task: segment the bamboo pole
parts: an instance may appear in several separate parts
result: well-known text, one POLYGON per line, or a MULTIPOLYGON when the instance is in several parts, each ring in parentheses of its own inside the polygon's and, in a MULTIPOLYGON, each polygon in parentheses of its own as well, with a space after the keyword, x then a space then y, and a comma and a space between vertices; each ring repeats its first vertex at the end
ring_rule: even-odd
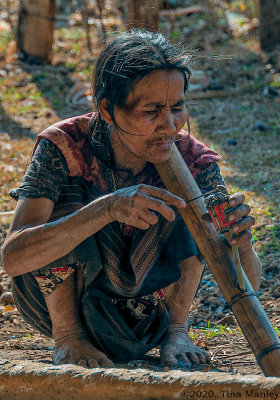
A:
MULTIPOLYGON (((222 236, 218 234, 213 224, 202 220, 201 215, 208 211, 202 197, 187 204, 185 208, 179 210, 198 247, 220 288, 227 302, 231 308, 255 356, 257 361, 265 376, 273 376, 280 377, 280 341, 262 307, 244 271, 242 271, 246 288, 245 292, 239 288, 234 258, 230 247, 222 236)), ((186 201, 190 200, 201 195, 200 190, 190 172, 178 150, 173 143, 170 157, 166 162, 154 165, 155 166, 167 189, 174 194, 180 196, 186 201)))

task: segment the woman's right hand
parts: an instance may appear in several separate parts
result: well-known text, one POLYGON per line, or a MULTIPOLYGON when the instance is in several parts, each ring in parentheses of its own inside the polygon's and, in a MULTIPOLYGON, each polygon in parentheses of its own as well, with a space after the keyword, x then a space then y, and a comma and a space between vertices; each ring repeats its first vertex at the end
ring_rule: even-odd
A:
POLYGON ((134 186, 120 189, 112 194, 109 204, 109 214, 112 219, 141 229, 147 229, 158 222, 158 218, 152 211, 156 211, 169 221, 173 221, 175 217, 175 213, 170 206, 174 206, 178 208, 182 208, 186 206, 184 200, 177 196, 176 196, 164 189, 159 188, 142 184, 134 186))

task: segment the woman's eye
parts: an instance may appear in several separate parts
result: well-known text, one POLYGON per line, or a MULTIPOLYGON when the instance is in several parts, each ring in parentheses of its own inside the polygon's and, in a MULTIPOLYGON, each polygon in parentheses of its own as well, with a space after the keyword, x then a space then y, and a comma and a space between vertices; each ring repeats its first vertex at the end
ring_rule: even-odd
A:
POLYGON ((156 109, 154 110, 146 110, 146 113, 150 115, 154 115, 159 111, 156 109))
POLYGON ((173 107, 172 112, 177 113, 183 111, 183 108, 174 108, 173 107))

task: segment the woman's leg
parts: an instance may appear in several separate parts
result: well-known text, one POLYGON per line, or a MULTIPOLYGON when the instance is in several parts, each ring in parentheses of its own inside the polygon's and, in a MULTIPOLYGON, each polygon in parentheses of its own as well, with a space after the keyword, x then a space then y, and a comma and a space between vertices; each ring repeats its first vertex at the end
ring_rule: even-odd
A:
POLYGON ((88 335, 87 330, 81 318, 81 296, 83 288, 83 273, 82 268, 79 268, 74 272, 50 294, 45 297, 46 302, 52 323, 52 335, 55 341, 55 349, 53 355, 54 364, 60 364, 71 363, 91 368, 96 367, 112 367, 115 365, 109 360, 105 354, 95 348, 88 335))
POLYGON ((164 366, 172 367, 176 367, 180 366, 180 361, 187 367, 191 365, 191 361, 198 363, 205 363, 209 358, 208 354, 194 345, 189 337, 186 326, 189 311, 199 284, 204 267, 196 255, 185 260, 180 263, 181 272, 181 276, 179 280, 165 289, 165 296, 164 300, 170 314, 170 325, 165 340, 161 347, 161 361, 164 366))

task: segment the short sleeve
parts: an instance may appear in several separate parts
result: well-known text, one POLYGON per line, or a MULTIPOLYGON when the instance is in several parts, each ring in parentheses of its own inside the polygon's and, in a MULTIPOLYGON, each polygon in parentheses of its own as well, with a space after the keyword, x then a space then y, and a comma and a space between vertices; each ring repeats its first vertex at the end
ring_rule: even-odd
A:
POLYGON ((42 138, 39 142, 32 159, 29 165, 19 188, 13 189, 9 192, 10 196, 17 200, 21 197, 34 198, 47 198, 56 203, 60 194, 62 185, 67 184, 69 171, 66 161, 62 153, 57 146, 47 139, 42 138))
POLYGON ((195 180, 199 187, 202 193, 205 193, 213 189, 218 185, 226 186, 223 178, 221 174, 220 169, 217 163, 213 162, 215 163, 211 163, 197 175, 195 180))

